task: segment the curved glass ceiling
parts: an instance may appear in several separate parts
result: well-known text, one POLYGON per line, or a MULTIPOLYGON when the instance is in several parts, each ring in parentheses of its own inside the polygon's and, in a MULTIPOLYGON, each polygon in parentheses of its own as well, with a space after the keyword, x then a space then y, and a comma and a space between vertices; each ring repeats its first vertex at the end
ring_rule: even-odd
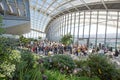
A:
POLYGON ((40 32, 44 32, 47 25, 52 18, 56 15, 60 13, 65 10, 69 10, 69 8, 75 8, 76 10, 76 6, 83 5, 87 7, 89 10, 89 6, 86 4, 90 3, 99 2, 103 4, 106 9, 106 6, 104 5, 106 1, 120 1, 118 0, 30 0, 30 5, 31 21, 31 30, 35 30, 34 31, 36 30, 40 32))

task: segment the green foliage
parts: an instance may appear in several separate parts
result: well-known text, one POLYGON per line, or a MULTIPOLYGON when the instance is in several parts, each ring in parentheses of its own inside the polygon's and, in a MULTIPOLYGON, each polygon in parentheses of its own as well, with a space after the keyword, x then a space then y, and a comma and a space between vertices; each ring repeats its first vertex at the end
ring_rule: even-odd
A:
POLYGON ((37 42, 39 40, 35 39, 34 38, 34 42, 37 42))
POLYGON ((36 39, 32 38, 26 38, 30 40, 28 41, 34 41, 36 39))
MULTIPOLYGON (((4 75, 4 78, 9 79, 10 77, 11 79, 13 75, 16 68, 15 67, 16 65, 14 64, 20 62, 20 57, 21 57, 18 51, 14 50, 12 50, 11 53, 7 54, 9 55, 4 55, 4 57, 1 57, 2 61, 0 67, 1 71, 0 69, 0 75, 1 73, 0 77, 3 77, 4 75), (6 60, 5 58, 6 56, 6 60)), ((5 54, 6 54, 6 53, 5 52, 5 54)))
POLYGON ((70 76, 63 74, 62 75, 59 71, 51 70, 47 70, 45 74, 47 75, 48 80, 100 80, 98 78, 94 78, 84 77, 79 77, 72 75, 68 75, 70 76))
POLYGON ((117 75, 120 75, 120 74, 117 70, 114 65, 109 62, 110 60, 106 58, 108 57, 97 55, 90 55, 88 61, 88 65, 90 69, 91 73, 91 77, 92 76, 96 75, 97 76, 102 80, 120 80, 120 77, 117 75))
POLYGON ((2 26, 3 20, 2 16, 0 14, 0 28, 2 26))
POLYGON ((44 58, 44 66, 49 69, 55 69, 59 70, 63 73, 72 73, 73 69, 75 68, 75 64, 72 59, 69 55, 55 55, 51 57, 44 58))
POLYGON ((39 57, 38 55, 25 51, 27 52, 21 53, 22 61, 25 61, 27 65, 28 63, 29 65, 28 66, 29 68, 33 68, 36 67, 37 63, 38 65, 37 59, 38 61, 39 57))
POLYGON ((0 35, 4 33, 5 33, 5 29, 4 28, 0 28, 0 35))
POLYGON ((116 69, 116 68, 111 62, 110 64, 110 60, 104 56, 96 55, 90 55, 88 59, 84 60, 77 61, 73 61, 73 59, 68 55, 57 55, 46 57, 40 60, 40 57, 37 55, 27 51, 22 51, 14 50, 16 46, 16 40, 8 38, 0 37, 0 80, 11 80, 9 79, 16 80, 42 80, 42 77, 43 73, 41 73, 43 68, 50 69, 52 70, 45 70, 45 73, 44 73, 48 78, 48 80, 100 80, 96 77, 98 77, 102 80, 120 80, 120 70, 116 69), (76 75, 73 75, 72 73, 75 68, 75 64, 78 66, 76 67, 80 69, 76 75), (42 66, 41 63, 41 62, 43 62, 42 66), (81 77, 84 76, 86 77, 81 77), (42 60, 44 61, 41 61, 42 60), (58 71, 55 71, 56 70, 58 71), (65 74, 62 74, 63 73, 65 74))
POLYGON ((29 41, 32 40, 24 37, 25 36, 21 36, 20 35, 19 40, 23 45, 25 45, 31 42, 29 41))
POLYGON ((17 62, 16 67, 15 73, 13 79, 16 80, 38 80, 40 79, 36 79, 39 78, 41 77, 40 69, 40 66, 37 61, 38 61, 39 57, 38 55, 30 53, 31 52, 22 52, 21 54, 21 58, 19 64, 17 62))
POLYGON ((20 51, 16 50, 12 50, 10 56, 9 54, 9 58, 12 64, 18 64, 21 60, 21 56, 20 51))
POLYGON ((38 39, 41 40, 42 38, 43 37, 39 36, 38 39))
POLYGON ((37 42, 39 40, 31 38, 26 38, 22 35, 20 35, 19 40, 22 45, 25 46, 31 42, 32 41, 37 42))
POLYGON ((13 39, 2 37, 0 37, 0 77, 9 78, 11 78, 13 74, 14 70, 15 72, 14 58, 15 55, 12 50, 13 50, 15 46, 15 42, 13 42, 13 39))
POLYGON ((17 43, 17 40, 10 38, 0 37, 0 51, 1 53, 0 54, 7 53, 9 53, 11 49, 14 49, 17 45, 18 41, 17 43))
POLYGON ((28 65, 26 62, 22 62, 18 64, 16 68, 15 75, 13 77, 14 80, 40 80, 41 79, 41 75, 40 68, 38 65, 36 67, 32 68, 29 67, 29 63, 28 65))
POLYGON ((65 79, 67 80, 69 79, 66 79, 66 75, 62 75, 59 71, 46 71, 46 73, 48 80, 65 80, 65 79))
POLYGON ((4 33, 5 33, 5 29, 3 28, 2 27, 3 23, 3 19, 1 15, 0 17, 0 35, 4 33))
POLYGON ((62 43, 65 45, 69 45, 73 42, 72 37, 72 35, 71 34, 67 34, 63 36, 60 41, 62 43))
POLYGON ((78 68, 83 68, 81 67, 87 66, 87 60, 74 60, 74 61, 78 68))
POLYGON ((13 74, 15 70, 15 65, 10 63, 11 62, 3 62, 0 66, 1 69, 0 74, 0 78, 6 78, 4 79, 12 78, 13 74))
POLYGON ((20 52, 21 51, 13 50, 14 48, 15 50, 16 45, 16 41, 15 41, 12 39, 1 37, 0 38, 0 80, 7 80, 11 79, 16 80, 40 80, 37 78, 41 78, 40 67, 37 61, 39 58, 39 56, 35 54, 28 52, 24 51, 20 52))
POLYGON ((91 75, 90 70, 88 66, 88 61, 84 60, 76 61, 78 60, 74 61, 77 66, 78 69, 79 67, 79 71, 75 74, 80 77, 81 76, 85 76, 90 77, 90 73, 91 75))
POLYGON ((75 61, 76 64, 79 69, 77 73, 75 74, 80 77, 81 76, 93 77, 97 76, 98 77, 102 80, 120 80, 119 74, 120 76, 120 71, 117 69, 116 68, 114 65, 114 64, 111 63, 109 59, 105 56, 97 55, 98 54, 94 55, 90 55, 87 60, 85 60, 75 61))

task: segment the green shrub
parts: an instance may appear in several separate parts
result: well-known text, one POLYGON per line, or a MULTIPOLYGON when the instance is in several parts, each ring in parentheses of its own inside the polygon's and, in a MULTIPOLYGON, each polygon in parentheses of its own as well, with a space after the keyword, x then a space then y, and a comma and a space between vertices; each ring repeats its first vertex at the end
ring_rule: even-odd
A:
POLYGON ((117 69, 116 68, 114 65, 114 64, 111 63, 109 59, 105 56, 97 55, 90 55, 87 60, 74 61, 76 64, 78 69, 79 69, 75 75, 79 76, 80 78, 82 76, 93 77, 97 76, 98 77, 102 80, 102 79, 105 80, 120 80, 120 77, 117 75, 120 75, 120 71, 117 69))
POLYGON ((49 69, 55 69, 59 70, 64 73, 72 73, 73 69, 75 68, 75 64, 72 59, 69 55, 53 55, 55 56, 45 58, 43 59, 44 61, 44 66, 49 69))
POLYGON ((12 79, 13 80, 40 80, 41 77, 40 66, 38 62, 39 56, 35 54, 25 51, 18 51, 13 49, 16 49, 16 41, 17 40, 8 38, 0 37, 0 80, 8 80, 12 79))
MULTIPOLYGON (((93 78, 82 76, 84 77, 80 77, 79 80, 101 80, 97 77, 93 77, 93 78)), ((72 80, 72 79, 71 78, 71 80, 72 80)))
POLYGON ((90 70, 88 66, 88 61, 86 60, 76 60, 74 61, 77 66, 77 70, 78 69, 76 73, 74 74, 78 76, 80 76, 78 77, 85 76, 90 77, 90 73, 91 75, 90 70))
POLYGON ((17 70, 15 72, 15 76, 14 74, 13 80, 40 80, 41 78, 41 76, 40 67, 38 66, 34 68, 31 68, 31 69, 27 66, 30 65, 25 63, 25 62, 20 63, 17 67, 17 70))
POLYGON ((105 57, 106 56, 94 55, 90 55, 87 61, 88 61, 88 65, 90 69, 91 73, 91 77, 92 76, 96 75, 97 76, 102 80, 119 80, 120 79, 118 75, 120 75, 118 71, 117 70, 114 65, 109 62, 110 60, 105 57))
POLYGON ((4 59, 3 60, 3 61, 0 65, 0 70, 1 68, 0 73, 0 77, 4 77, 6 79, 12 78, 14 74, 14 72, 16 69, 16 64, 18 64, 20 62, 21 56, 19 51, 15 50, 11 50, 11 53, 3 57, 6 57, 7 59, 8 60, 4 59))
POLYGON ((21 61, 21 55, 20 51, 16 50, 12 50, 10 55, 9 56, 9 60, 12 62, 10 63, 17 64, 21 61))
POLYGON ((87 66, 88 64, 87 65, 87 60, 74 60, 75 64, 76 64, 77 68, 82 68, 83 66, 87 66))
POLYGON ((13 74, 15 70, 15 65, 10 63, 11 62, 6 62, 8 61, 4 62, 0 65, 0 70, 1 68, 0 73, 0 78, 3 77, 7 79, 10 78, 12 78, 13 74))
POLYGON ((7 79, 12 78, 13 74, 15 70, 15 65, 14 62, 16 58, 17 60, 17 56, 15 57, 13 56, 15 56, 14 52, 12 52, 15 46, 15 42, 13 42, 13 39, 2 37, 0 37, 0 79, 1 77, 7 79))
POLYGON ((22 52, 21 54, 21 58, 19 63, 17 65, 16 63, 16 68, 15 73, 13 79, 16 80, 40 80, 36 78, 40 78, 41 77, 40 66, 38 62, 39 56, 35 54, 28 52, 24 51, 26 52, 22 52))
POLYGON ((62 74, 58 71, 46 71, 46 73, 45 73, 48 79, 49 80, 69 80, 67 79, 66 79, 66 75, 62 74))
POLYGON ((97 78, 93 78, 85 77, 86 76, 79 77, 72 75, 68 75, 62 74, 58 71, 52 70, 46 70, 45 76, 46 75, 48 80, 101 80, 97 78))
POLYGON ((22 60, 21 58, 21 60, 25 62, 27 63, 25 64, 30 64, 28 66, 29 68, 33 68, 38 64, 37 60, 39 59, 39 56, 35 54, 28 52, 23 52, 25 53, 21 53, 22 60))
POLYGON ((70 45, 73 41, 72 37, 74 37, 69 33, 65 35, 61 38, 60 42, 65 45, 68 46, 66 45, 70 45))

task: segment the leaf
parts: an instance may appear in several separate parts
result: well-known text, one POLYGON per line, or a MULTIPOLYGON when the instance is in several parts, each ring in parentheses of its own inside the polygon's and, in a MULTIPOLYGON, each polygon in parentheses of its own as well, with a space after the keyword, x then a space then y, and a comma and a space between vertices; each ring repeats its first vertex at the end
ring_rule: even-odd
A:
POLYGON ((72 37, 72 35, 70 33, 65 35, 61 38, 60 42, 64 44, 65 45, 69 45, 73 42, 72 37))

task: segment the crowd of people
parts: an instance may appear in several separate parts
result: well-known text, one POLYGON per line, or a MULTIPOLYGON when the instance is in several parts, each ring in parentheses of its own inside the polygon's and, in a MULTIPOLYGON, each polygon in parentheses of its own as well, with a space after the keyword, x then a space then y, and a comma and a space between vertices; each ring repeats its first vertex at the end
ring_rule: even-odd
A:
POLYGON ((64 54, 68 53, 69 54, 73 54, 78 56, 79 55, 84 55, 85 56, 91 53, 95 53, 106 54, 111 54, 115 56, 118 56, 120 54, 120 50, 118 51, 119 50, 112 51, 112 50, 111 46, 110 48, 107 48, 103 46, 99 46, 95 48, 95 47, 90 48, 90 46, 88 49, 87 45, 74 45, 70 44, 72 45, 67 45, 67 46, 61 43, 53 42, 51 42, 47 40, 42 40, 44 41, 39 41, 35 42, 31 41, 30 45, 29 43, 27 47, 29 51, 33 52, 37 54, 42 54, 46 55, 53 54, 64 54))
POLYGON ((42 40, 44 41, 35 42, 31 42, 30 45, 29 43, 27 47, 29 51, 33 52, 37 54, 43 54, 47 55, 52 54, 63 54, 67 53, 70 54, 74 54, 78 56, 78 55, 80 52, 84 54, 82 55, 87 55, 87 50, 88 50, 86 45, 76 46, 78 45, 74 45, 70 44, 72 45, 67 45, 67 46, 61 43, 46 41, 48 40, 42 40))

